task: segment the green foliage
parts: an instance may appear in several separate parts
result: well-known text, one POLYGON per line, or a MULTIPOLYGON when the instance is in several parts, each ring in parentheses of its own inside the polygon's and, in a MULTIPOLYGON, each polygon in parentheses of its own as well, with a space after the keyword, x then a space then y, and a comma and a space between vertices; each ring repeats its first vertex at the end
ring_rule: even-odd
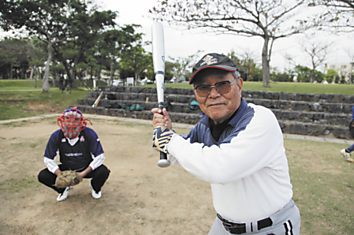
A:
POLYGON ((338 75, 338 73, 333 69, 328 69, 326 74, 325 77, 325 78, 328 83, 332 83, 336 78, 338 75))
MULTIPOLYGON (((90 10, 86 1, 74 0, 48 1, 49 0, 30 0, 26 1, 18 0, 3 2, 4 6, 0 8, 0 13, 1 25, 4 30, 17 29, 23 27, 28 31, 30 35, 34 35, 46 44, 48 53, 47 58, 47 65, 52 63, 52 49, 54 53, 54 61, 60 61, 65 68, 68 77, 72 82, 76 77, 76 65, 82 61, 84 52, 93 46, 96 42, 97 36, 102 30, 115 25, 114 20, 118 13, 110 11, 99 11, 94 7, 90 10)), ((48 78, 48 66, 44 78, 43 90, 47 92, 49 88, 46 82, 48 78)), ((58 72, 54 68, 52 72, 58 72)))
POLYGON ((125 70, 130 71, 134 71, 134 75, 135 79, 136 79, 140 78, 144 70, 148 70, 153 71, 153 67, 152 54, 151 52, 147 53, 143 47, 142 37, 141 39, 141 37, 134 41, 134 45, 127 50, 122 52, 122 55, 120 63, 121 67, 125 70))
POLYGON ((313 71, 309 68, 305 66, 297 65, 294 70, 297 75, 297 81, 300 82, 309 82, 311 77, 311 71, 313 71))
POLYGON ((28 57, 29 53, 29 49, 27 45, 28 40, 21 38, 6 38, 0 42, 0 78, 25 78, 25 72, 28 67, 29 63, 28 57), (20 72, 17 74, 15 69, 12 74, 8 72, 12 67, 20 68, 20 72))
POLYGON ((282 82, 292 82, 293 80, 293 76, 290 74, 285 72, 283 73, 273 73, 271 74, 271 78, 273 81, 282 82))

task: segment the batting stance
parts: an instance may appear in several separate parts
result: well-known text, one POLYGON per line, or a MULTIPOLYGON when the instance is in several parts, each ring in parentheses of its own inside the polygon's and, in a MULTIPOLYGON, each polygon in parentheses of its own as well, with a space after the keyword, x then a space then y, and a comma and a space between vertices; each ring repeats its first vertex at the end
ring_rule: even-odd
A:
POLYGON ((170 161, 174 164, 179 164, 192 174, 200 179, 210 183, 213 197, 213 202, 216 213, 216 219, 208 235, 237 234, 300 234, 300 212, 292 199, 293 193, 290 181, 288 164, 283 143, 283 136, 276 118, 270 110, 264 107, 247 103, 241 96, 243 81, 234 62, 226 56, 214 53, 209 53, 193 66, 193 74, 189 83, 193 85, 196 98, 204 115, 198 123, 192 128, 187 136, 176 134, 172 129, 172 124, 168 112, 157 108, 153 109, 153 125, 154 129, 153 144, 154 148, 167 153, 170 161))
POLYGON ((64 111, 63 115, 58 118, 57 123, 61 127, 50 136, 44 155, 44 162, 47 167, 40 172, 38 176, 38 181, 60 193, 56 201, 62 201, 66 199, 69 191, 73 188, 73 185, 80 183, 83 178, 92 178, 90 185, 92 193, 92 197, 97 199, 101 197, 101 189, 109 176, 110 170, 103 164, 104 158, 104 152, 99 139, 95 131, 88 127, 86 127, 87 123, 80 110, 76 107, 72 107, 64 111), (76 176, 68 180, 64 178, 71 174, 63 174, 70 170, 77 172, 76 176), (59 153, 60 161, 60 166, 56 162, 57 153, 59 153), (64 182, 67 180, 67 184, 63 186, 59 181, 64 182))

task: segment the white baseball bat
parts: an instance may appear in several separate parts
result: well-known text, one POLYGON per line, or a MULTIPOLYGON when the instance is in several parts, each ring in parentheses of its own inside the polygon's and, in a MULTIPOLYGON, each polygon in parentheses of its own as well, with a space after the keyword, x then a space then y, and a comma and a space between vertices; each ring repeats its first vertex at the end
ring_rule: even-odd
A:
POLYGON ((92 107, 97 107, 97 106, 100 101, 103 94, 103 92, 102 90, 100 94, 93 104, 92 107))
MULTIPOLYGON (((158 22, 154 22, 152 26, 152 41, 153 57, 153 61, 156 84, 158 103, 158 107, 162 110, 164 107, 164 83, 165 63, 165 59, 164 38, 163 25, 158 22)), ((159 167, 168 167, 170 164, 166 154, 160 151, 160 159, 157 163, 159 167)))

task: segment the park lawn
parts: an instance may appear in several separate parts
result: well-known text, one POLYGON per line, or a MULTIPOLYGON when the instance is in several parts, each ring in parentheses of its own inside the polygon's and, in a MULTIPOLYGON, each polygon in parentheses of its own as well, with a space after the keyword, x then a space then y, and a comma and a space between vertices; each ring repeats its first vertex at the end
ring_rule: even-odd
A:
POLYGON ((74 90, 69 94, 64 93, 60 93, 58 89, 52 88, 50 93, 44 93, 40 91, 0 91, 0 120, 5 120, 12 119, 29 117, 53 113, 62 113, 63 111, 71 106, 77 105, 77 100, 87 97, 88 91, 82 90, 74 90))

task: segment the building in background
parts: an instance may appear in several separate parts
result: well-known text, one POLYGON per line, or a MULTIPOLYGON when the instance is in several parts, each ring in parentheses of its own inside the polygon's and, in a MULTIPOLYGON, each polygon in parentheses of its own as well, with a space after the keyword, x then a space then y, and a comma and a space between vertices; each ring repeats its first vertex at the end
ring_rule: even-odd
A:
POLYGON ((351 77, 353 76, 354 70, 354 63, 353 62, 349 63, 331 63, 325 64, 325 69, 324 73, 327 74, 328 69, 332 69, 336 71, 340 77, 344 77, 346 82, 349 83, 351 83, 351 77))

